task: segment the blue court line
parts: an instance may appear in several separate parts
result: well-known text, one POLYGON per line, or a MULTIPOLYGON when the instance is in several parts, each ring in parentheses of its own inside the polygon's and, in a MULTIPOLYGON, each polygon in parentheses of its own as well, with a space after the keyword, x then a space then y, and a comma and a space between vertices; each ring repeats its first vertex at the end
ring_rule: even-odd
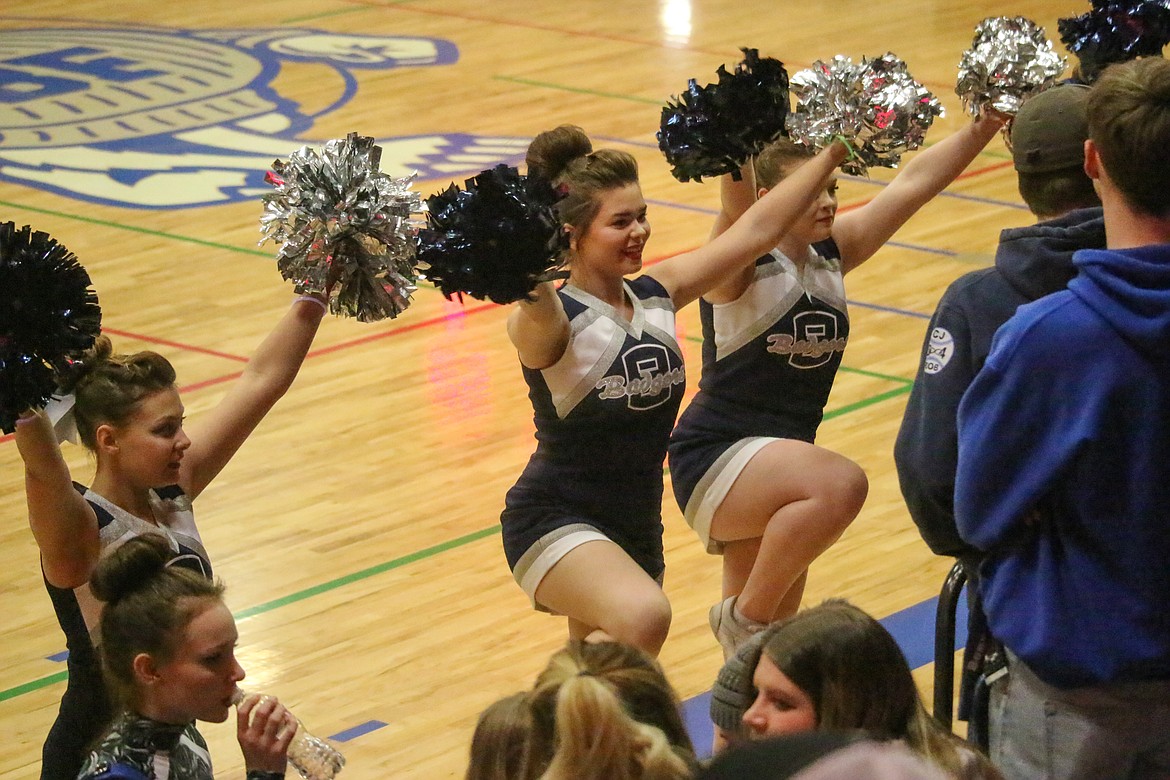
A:
POLYGON ((850 299, 847 304, 854 307, 864 308, 907 316, 916 318, 929 320, 931 315, 919 312, 884 305, 861 302, 850 299))
POLYGON ((45 657, 47 660, 58 663, 63 663, 67 661, 69 654, 68 650, 64 650, 45 657))
POLYGON ((328 737, 329 740, 336 742, 346 742, 374 731, 389 725, 379 720, 371 720, 340 732, 328 737))
MULTIPOLYGON (((970 201, 988 205, 1028 211, 1028 207, 1021 202, 1009 201, 948 191, 944 190, 938 196, 970 201)), ((630 146, 655 149, 659 148, 657 143, 643 142, 621 138, 605 136, 594 136, 597 140, 630 146)), ((889 182, 872 179, 867 177, 843 174, 837 174, 841 180, 866 184, 883 187, 888 186, 889 182)), ((708 213, 715 214, 713 210, 708 213)))
POLYGON ((1025 204, 966 194, 948 192, 944 191, 940 196, 948 197, 996 206, 1016 209, 1018 210, 1029 211, 1029 208, 1025 204))
POLYGON ((887 241, 886 245, 945 256, 952 257, 956 256, 960 253, 958 251, 936 248, 896 241, 887 241))
POLYGON ((708 207, 685 204, 669 201, 647 198, 645 202, 649 205, 656 205, 669 208, 695 212, 712 216, 718 214, 717 210, 708 207))
MULTIPOLYGON (((912 669, 920 668, 934 661, 934 644, 935 622, 938 599, 934 597, 887 616, 879 621, 891 634, 897 642, 912 669)), ((713 732, 713 727, 709 715, 711 692, 707 691, 682 702, 682 712, 684 723, 699 756, 704 757, 710 755, 713 732)), ((962 648, 967 642, 967 618, 966 597, 960 596, 956 618, 955 647, 962 648)))
MULTIPOLYGON (((712 208, 655 199, 646 199, 646 204, 716 216, 718 211, 712 208)), ((916 251, 947 256, 956 256, 960 253, 955 251, 904 242, 888 241, 889 245, 916 251)))

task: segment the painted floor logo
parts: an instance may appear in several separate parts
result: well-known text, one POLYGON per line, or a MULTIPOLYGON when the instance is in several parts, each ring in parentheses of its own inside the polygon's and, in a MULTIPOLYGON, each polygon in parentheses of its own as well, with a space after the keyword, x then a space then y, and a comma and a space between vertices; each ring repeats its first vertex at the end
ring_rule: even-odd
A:
MULTIPOLYGON (((316 118, 345 105, 358 92, 354 70, 452 64, 459 58, 453 43, 433 38, 337 34, 307 29, 215 30, 37 28, 0 31, 0 179, 98 203, 149 209, 174 209, 251 200, 270 190, 262 178, 276 158, 285 158, 298 147, 323 142, 302 137, 316 118), (341 94, 326 108, 310 116, 271 86, 284 64, 296 62, 326 64, 340 76, 341 94)), ((382 171, 396 177, 417 171, 422 179, 473 173, 500 163, 514 163, 523 157, 528 139, 447 133, 380 139, 382 171)), ((372 136, 365 127, 349 129, 372 136)))

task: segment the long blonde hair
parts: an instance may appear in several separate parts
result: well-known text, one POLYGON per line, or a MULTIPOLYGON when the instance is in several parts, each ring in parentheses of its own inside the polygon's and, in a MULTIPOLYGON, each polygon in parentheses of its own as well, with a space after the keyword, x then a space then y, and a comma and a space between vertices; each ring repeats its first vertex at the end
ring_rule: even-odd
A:
POLYGON ((553 735, 555 749, 541 780, 681 780, 692 777, 695 754, 682 722, 677 697, 656 662, 637 649, 623 644, 573 642, 555 654, 538 679, 530 700, 538 731, 553 735))

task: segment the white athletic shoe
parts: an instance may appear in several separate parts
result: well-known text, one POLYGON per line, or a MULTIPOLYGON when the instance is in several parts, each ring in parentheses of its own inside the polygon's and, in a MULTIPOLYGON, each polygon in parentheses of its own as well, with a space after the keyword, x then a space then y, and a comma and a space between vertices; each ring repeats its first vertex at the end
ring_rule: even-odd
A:
POLYGON ((737 595, 733 595, 711 607, 709 614, 709 626, 723 650, 725 661, 733 657, 738 647, 755 634, 765 629, 768 625, 745 618, 735 610, 737 595))

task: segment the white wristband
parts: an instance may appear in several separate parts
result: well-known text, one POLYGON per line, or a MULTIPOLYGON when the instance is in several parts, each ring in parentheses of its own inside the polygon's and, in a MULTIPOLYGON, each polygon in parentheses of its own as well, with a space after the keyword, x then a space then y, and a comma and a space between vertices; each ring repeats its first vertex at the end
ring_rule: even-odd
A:
POLYGON ((319 305, 324 312, 329 311, 326 302, 314 296, 308 295, 303 295, 298 297, 294 300, 294 304, 301 301, 309 301, 319 305))

